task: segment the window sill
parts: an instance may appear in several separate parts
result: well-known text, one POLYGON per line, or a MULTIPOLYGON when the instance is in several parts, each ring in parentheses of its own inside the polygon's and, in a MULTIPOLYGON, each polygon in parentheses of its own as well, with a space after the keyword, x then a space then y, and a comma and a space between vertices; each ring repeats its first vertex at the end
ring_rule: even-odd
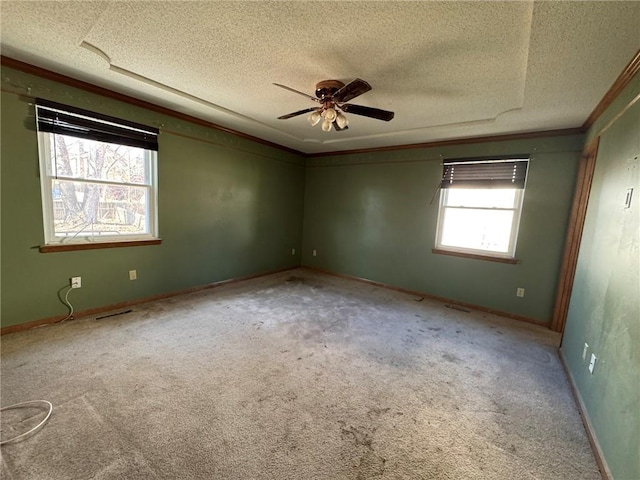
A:
POLYGON ((140 246, 155 245, 161 244, 162 240, 160 239, 151 239, 147 240, 126 241, 114 242, 99 242, 76 244, 63 244, 41 245, 39 248, 40 253, 49 253, 70 251, 98 249, 115 248, 140 246))
POLYGON ((461 257, 466 258, 489 261, 501 263, 514 264, 518 264, 519 260, 512 258, 508 258, 486 255, 476 254, 447 250, 433 248, 432 251, 433 253, 438 254, 461 257))

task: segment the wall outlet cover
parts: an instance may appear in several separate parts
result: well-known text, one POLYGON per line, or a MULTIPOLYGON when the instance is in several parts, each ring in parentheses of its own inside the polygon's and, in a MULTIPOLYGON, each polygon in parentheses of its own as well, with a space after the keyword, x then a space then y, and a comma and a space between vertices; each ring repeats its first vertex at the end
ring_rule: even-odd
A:
POLYGON ((594 372, 594 370, 597 359, 596 355, 592 353, 590 359, 589 367, 588 368, 590 373, 593 374, 594 372))
POLYGON ((626 191, 625 199, 625 203, 624 208, 626 209, 631 208, 631 206, 633 195, 633 188, 628 188, 626 191))

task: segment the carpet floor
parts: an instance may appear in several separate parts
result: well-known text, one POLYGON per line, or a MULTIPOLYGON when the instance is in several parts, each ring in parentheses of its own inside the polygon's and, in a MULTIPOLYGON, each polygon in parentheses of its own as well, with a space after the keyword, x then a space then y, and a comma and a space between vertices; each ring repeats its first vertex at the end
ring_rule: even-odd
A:
MULTIPOLYGON (((87 318, 12 334, 2 337, 1 406, 32 400, 49 400, 55 408, 49 422, 32 437, 1 447, 2 479, 294 479, 520 479, 601 479, 557 352, 559 336, 547 329, 483 313, 462 311, 428 299, 302 269, 297 269, 138 306, 131 313, 99 319, 87 318)), ((2 440, 25 431, 44 417, 40 408, 3 411, 2 440)))

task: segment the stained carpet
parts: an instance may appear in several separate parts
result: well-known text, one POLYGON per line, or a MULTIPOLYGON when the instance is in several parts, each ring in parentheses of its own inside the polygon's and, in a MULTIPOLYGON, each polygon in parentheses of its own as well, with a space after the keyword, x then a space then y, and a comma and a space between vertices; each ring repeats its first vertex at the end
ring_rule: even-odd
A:
MULTIPOLYGON (((295 270, 138 306, 131 313, 102 319, 85 318, 2 337, 1 406, 40 398, 54 403, 53 417, 40 432, 20 442, 1 447, 2 479, 376 479, 600 479, 597 467, 556 351, 559 336, 547 329, 483 313, 460 311, 427 299, 302 269, 295 270)), ((18 434, 43 417, 42 409, 8 411, 2 418, 2 439, 18 434)))

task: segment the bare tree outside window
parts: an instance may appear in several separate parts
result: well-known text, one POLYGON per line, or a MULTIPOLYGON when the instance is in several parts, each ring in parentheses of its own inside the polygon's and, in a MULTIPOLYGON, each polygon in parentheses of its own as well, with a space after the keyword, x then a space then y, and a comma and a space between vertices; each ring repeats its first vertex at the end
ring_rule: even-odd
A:
POLYGON ((147 217, 150 185, 151 181, 146 156, 150 153, 145 149, 49 133, 49 169, 51 177, 51 194, 53 206, 53 223, 56 237, 80 237, 149 234, 149 226, 147 217))

